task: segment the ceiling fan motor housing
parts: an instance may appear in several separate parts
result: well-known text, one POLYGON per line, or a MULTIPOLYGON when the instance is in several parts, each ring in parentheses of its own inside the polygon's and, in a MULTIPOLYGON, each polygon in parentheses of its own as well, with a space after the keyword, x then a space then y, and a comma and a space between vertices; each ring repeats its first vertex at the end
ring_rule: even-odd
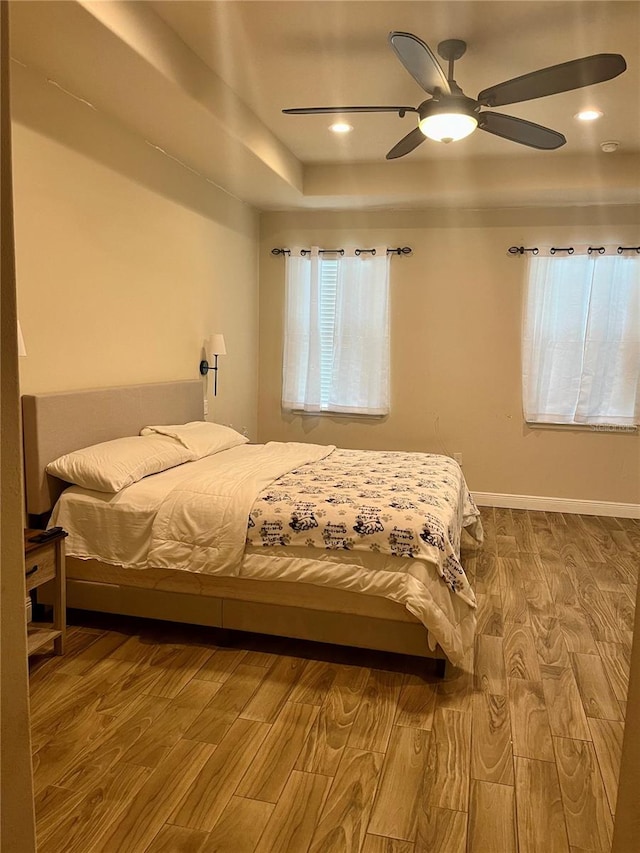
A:
POLYGON ((480 108, 478 102, 473 99, 466 96, 462 93, 441 94, 437 89, 432 99, 425 100, 419 105, 418 110, 421 119, 429 115, 432 115, 438 112, 448 112, 465 113, 471 115, 477 112, 480 108))

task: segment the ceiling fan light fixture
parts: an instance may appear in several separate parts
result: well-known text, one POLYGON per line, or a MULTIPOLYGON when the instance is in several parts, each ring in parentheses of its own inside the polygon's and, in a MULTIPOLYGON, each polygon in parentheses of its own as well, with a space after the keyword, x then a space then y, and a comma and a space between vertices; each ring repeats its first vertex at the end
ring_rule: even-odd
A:
POLYGON ((425 136, 435 141, 444 142, 458 141, 470 135, 477 127, 478 121, 475 115, 464 112, 435 112, 421 118, 419 122, 420 129, 425 136))

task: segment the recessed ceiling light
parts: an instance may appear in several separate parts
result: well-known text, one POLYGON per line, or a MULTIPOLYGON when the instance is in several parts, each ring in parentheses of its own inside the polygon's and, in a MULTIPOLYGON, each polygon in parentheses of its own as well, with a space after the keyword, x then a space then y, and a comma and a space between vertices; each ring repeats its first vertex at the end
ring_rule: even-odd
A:
POLYGON ((351 132, 354 129, 351 125, 345 122, 336 122, 329 126, 329 129, 333 132, 339 134, 343 134, 351 132))
POLYGON ((603 113, 599 110, 591 108, 592 109, 586 109, 581 111, 574 116, 577 119, 581 121, 592 121, 602 117, 603 113))

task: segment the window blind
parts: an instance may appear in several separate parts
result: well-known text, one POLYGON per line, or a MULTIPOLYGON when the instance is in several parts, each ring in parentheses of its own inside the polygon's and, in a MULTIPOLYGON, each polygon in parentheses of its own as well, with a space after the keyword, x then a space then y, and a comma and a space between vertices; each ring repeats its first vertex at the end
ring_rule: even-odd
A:
POLYGON ((320 394, 321 409, 328 408, 332 379, 336 309, 338 270, 338 260, 320 259, 320 342, 321 348, 320 363, 321 371, 320 394))

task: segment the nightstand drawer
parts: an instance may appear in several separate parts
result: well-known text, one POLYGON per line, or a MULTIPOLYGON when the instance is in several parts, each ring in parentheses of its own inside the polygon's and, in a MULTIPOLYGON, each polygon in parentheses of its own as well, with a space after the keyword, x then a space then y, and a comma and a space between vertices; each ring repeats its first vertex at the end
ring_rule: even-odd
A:
POLYGON ((36 553, 26 555, 25 572, 26 590, 29 591, 54 578, 56 573, 55 545, 52 545, 34 552, 36 553))

